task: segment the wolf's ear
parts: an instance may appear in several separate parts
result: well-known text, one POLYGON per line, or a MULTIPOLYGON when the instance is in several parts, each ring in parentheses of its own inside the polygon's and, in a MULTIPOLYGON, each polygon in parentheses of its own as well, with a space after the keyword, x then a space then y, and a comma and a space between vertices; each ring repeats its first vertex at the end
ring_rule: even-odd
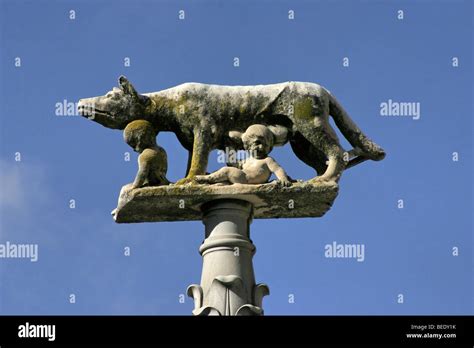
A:
POLYGON ((123 77, 123 75, 119 77, 119 84, 124 93, 138 98, 138 94, 134 87, 133 86, 124 75, 123 77))
POLYGON ((129 95, 141 102, 141 103, 146 105, 150 103, 150 101, 149 97, 139 94, 134 87, 128 80, 125 76, 124 77, 123 75, 119 77, 119 84, 124 93, 129 95))

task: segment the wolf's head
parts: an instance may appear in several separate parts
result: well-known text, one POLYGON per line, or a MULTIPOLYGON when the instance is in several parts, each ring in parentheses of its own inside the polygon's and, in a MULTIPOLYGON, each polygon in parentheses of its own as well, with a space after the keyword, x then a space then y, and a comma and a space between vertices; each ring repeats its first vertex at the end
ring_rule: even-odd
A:
POLYGON ((141 118, 146 118, 146 109, 150 106, 151 102, 150 98, 144 95, 140 95, 126 77, 120 75, 119 82, 119 88, 114 87, 113 89, 103 96, 81 99, 78 104, 78 108, 79 114, 100 124, 106 127, 116 129, 124 129, 129 122, 141 118))

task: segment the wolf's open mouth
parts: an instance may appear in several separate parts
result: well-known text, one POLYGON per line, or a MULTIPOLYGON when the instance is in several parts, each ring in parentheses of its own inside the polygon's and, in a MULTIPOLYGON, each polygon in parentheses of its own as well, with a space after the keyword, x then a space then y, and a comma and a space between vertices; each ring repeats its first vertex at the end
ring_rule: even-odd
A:
POLYGON ((107 112, 96 108, 91 105, 79 105, 78 108, 78 113, 83 116, 92 116, 97 115, 109 117, 113 116, 111 114, 107 112))

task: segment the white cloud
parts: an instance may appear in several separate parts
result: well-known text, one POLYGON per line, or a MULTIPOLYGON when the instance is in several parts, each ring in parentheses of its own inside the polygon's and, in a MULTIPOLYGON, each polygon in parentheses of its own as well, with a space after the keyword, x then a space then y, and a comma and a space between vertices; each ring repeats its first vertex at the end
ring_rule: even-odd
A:
POLYGON ((6 227, 6 218, 10 218, 19 221, 31 220, 32 215, 41 207, 45 207, 50 201, 51 196, 48 189, 46 171, 45 167, 37 164, 11 161, 0 159, 0 228, 6 227))
POLYGON ((21 186, 21 177, 20 179, 21 172, 19 166, 12 165, 3 160, 0 160, 0 209, 8 208, 17 209, 21 207, 24 202, 25 196, 24 192, 21 186))

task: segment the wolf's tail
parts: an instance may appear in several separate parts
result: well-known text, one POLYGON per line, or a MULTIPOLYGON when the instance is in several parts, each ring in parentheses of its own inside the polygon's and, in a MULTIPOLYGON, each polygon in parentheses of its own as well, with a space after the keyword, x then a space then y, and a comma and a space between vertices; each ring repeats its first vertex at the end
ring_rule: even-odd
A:
POLYGON ((362 152, 361 156, 377 161, 382 160, 385 156, 385 151, 378 145, 367 137, 357 125, 355 124, 347 113, 334 96, 328 91, 329 101, 329 106, 330 114, 333 118, 338 128, 351 145, 362 152))

